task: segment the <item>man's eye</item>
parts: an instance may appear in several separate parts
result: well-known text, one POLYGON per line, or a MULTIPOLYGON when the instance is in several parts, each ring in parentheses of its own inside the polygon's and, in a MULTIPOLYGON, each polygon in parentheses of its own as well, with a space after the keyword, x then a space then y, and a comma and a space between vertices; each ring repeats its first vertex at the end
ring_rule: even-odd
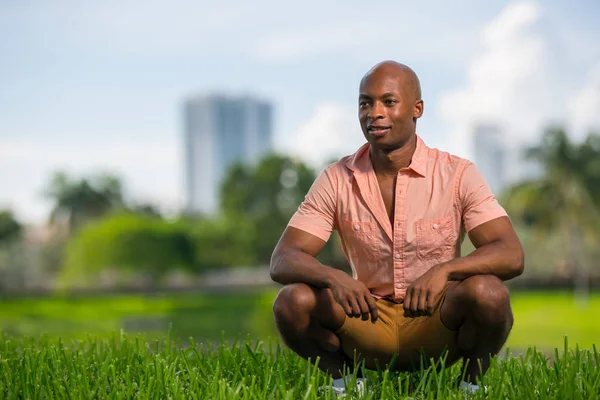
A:
POLYGON ((367 102, 365 101, 360 101, 359 104, 360 107, 366 106, 367 104, 367 102))
POLYGON ((392 105, 396 103, 396 101, 392 99, 389 99, 384 102, 388 105, 392 105))

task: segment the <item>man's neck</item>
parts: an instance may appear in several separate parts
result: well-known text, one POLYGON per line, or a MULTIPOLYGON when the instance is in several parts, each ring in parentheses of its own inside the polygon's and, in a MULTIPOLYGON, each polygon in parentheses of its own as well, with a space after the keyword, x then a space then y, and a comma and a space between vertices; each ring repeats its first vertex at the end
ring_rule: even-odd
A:
POLYGON ((404 144, 400 147, 391 151, 385 151, 377 149, 372 146, 370 148, 370 154, 373 166, 376 173, 386 175, 396 175, 400 169, 408 167, 410 164, 414 153, 416 149, 417 138, 415 134, 404 144))

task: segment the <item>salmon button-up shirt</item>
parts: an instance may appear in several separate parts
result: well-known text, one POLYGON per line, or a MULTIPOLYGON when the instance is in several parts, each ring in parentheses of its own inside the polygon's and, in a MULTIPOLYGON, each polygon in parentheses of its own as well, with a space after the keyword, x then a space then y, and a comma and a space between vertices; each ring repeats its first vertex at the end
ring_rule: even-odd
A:
POLYGON ((461 245, 466 233, 479 225, 496 218, 508 215, 494 196, 484 178, 473 163, 467 160, 436 149, 427 147, 421 138, 417 135, 417 145, 409 166, 398 171, 395 192, 395 204, 393 226, 387 214, 378 183, 370 158, 369 144, 365 144, 354 154, 343 158, 324 169, 319 175, 290 221, 289 225, 327 241, 333 230, 337 230, 354 278, 363 281, 374 297, 400 301, 406 296, 406 288, 429 269, 438 264, 460 256, 461 245))

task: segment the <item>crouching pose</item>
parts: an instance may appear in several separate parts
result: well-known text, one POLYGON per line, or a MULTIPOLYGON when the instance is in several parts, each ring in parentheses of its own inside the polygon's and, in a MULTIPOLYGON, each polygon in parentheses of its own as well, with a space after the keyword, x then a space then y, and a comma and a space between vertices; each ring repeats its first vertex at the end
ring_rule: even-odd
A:
MULTIPOLYGON (((419 364, 421 355, 434 359, 444 356, 448 365, 462 358, 468 363, 465 380, 459 384, 467 391, 477 390, 476 380, 489 368, 490 355, 497 354, 505 342, 513 324, 508 290, 502 282, 522 274, 525 258, 520 242, 505 211, 497 201, 476 166, 467 160, 427 146, 416 132, 416 123, 423 113, 420 84, 416 74, 408 66, 389 61, 374 66, 360 82, 358 109, 360 125, 367 142, 354 153, 328 166, 318 177, 289 223, 273 253, 270 269, 272 279, 284 285, 274 301, 274 315, 277 327, 286 345, 299 355, 314 362, 319 357, 318 366, 333 376, 333 391, 344 394, 344 367, 352 368, 354 360, 361 360, 368 369, 386 368, 394 358, 393 369, 408 370, 419 364), (324 265, 315 258, 323 248, 334 229, 338 231, 353 275, 324 265), (466 233, 477 249, 461 258, 460 248, 466 233)), ((364 391, 364 380, 359 378, 358 389, 364 391)))

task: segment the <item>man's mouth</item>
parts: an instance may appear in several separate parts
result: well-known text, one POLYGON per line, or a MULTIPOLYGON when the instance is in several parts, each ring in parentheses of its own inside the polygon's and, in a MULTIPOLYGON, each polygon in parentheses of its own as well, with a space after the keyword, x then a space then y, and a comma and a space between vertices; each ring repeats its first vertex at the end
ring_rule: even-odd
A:
POLYGON ((375 136, 383 136, 389 132, 391 128, 390 126, 374 125, 368 125, 367 129, 369 133, 375 136))

